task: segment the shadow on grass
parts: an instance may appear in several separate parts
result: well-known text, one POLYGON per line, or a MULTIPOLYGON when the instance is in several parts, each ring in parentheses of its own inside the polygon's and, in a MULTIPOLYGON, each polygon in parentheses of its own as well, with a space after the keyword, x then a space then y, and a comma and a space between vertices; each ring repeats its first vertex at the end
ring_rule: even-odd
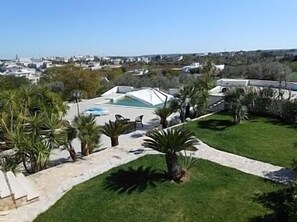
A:
POLYGON ((252 222, 286 222, 289 220, 288 215, 288 208, 286 204, 285 205, 286 201, 290 200, 292 191, 292 188, 288 188, 277 191, 265 194, 259 195, 255 197, 255 201, 261 204, 266 208, 272 211, 271 213, 263 216, 258 216, 249 220, 252 222))
POLYGON ((158 183, 161 183, 167 181, 166 174, 163 172, 159 172, 150 168, 151 167, 145 167, 141 166, 136 169, 130 167, 127 169, 121 169, 116 172, 111 174, 105 179, 104 183, 104 187, 109 190, 118 192, 123 193, 131 194, 134 192, 141 192, 145 191, 149 187, 156 187, 158 183))
POLYGON ((211 119, 209 120, 199 121, 197 122, 197 126, 200 128, 212 130, 217 131, 221 131, 229 127, 234 126, 234 123, 230 120, 225 120, 211 119))
POLYGON ((280 119, 270 117, 264 122, 268 123, 272 123, 271 124, 284 127, 292 129, 296 129, 296 124, 290 124, 280 120, 280 119))
POLYGON ((267 178, 268 177, 271 180, 281 183, 287 184, 291 184, 297 178, 297 174, 295 170, 292 170, 283 168, 277 171, 269 172, 266 172, 268 173, 263 172, 267 178))

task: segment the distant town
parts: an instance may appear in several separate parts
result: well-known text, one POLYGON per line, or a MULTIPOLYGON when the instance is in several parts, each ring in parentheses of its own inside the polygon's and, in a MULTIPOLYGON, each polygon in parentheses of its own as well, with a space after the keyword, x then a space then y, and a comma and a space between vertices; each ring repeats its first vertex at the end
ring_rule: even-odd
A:
MULTIPOLYGON (((205 58, 210 58, 214 61, 219 62, 214 65, 221 71, 224 70, 225 66, 230 66, 230 58, 234 61, 241 58, 255 58, 259 61, 263 58, 269 58, 273 57, 275 62, 288 59, 293 61, 297 54, 297 49, 283 50, 267 50, 245 51, 218 52, 216 53, 200 53, 178 54, 149 55, 128 57, 124 56, 108 56, 84 55, 64 57, 58 56, 54 56, 37 58, 24 58, 18 55, 13 59, 0 59, 0 75, 9 75, 17 77, 24 77, 30 80, 31 84, 37 84, 45 70, 52 67, 61 67, 69 64, 73 64, 77 67, 92 70, 110 69, 124 67, 126 71, 135 75, 144 75, 149 73, 148 65, 157 66, 157 68, 164 67, 179 71, 182 73, 198 74, 195 72, 202 67, 202 64, 205 58)), ((249 64, 248 60, 245 65, 250 65, 249 64)), ((241 61, 238 65, 243 65, 241 61)))

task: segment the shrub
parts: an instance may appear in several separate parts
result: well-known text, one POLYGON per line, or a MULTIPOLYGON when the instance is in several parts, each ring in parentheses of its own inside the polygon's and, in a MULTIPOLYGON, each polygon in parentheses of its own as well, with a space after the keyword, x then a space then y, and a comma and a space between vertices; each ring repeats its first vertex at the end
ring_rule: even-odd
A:
POLYGON ((282 105, 282 110, 281 117, 284 121, 288 123, 293 124, 296 122, 297 116, 297 100, 292 100, 294 101, 286 100, 288 101, 284 101, 282 105))

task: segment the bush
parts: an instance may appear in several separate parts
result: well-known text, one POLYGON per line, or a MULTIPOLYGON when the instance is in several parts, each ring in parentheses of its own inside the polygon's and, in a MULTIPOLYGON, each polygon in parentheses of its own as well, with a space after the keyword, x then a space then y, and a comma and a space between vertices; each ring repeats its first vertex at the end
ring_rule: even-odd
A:
POLYGON ((286 122, 292 124, 296 123, 297 115, 297 100, 292 100, 294 101, 286 100, 288 101, 284 101, 284 103, 282 105, 282 109, 281 118, 286 122))

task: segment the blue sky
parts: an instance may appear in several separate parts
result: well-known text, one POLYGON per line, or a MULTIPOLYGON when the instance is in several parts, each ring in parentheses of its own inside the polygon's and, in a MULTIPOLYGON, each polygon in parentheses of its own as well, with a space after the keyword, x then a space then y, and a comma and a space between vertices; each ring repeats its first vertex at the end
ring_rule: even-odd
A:
POLYGON ((0 58, 12 58, 17 54, 21 57, 58 55, 63 56, 84 54, 109 55, 135 55, 169 53, 209 52, 220 51, 264 49, 281 48, 297 48, 297 18, 296 14, 297 6, 297 0, 148 0, 1 0, 0 6, 1 10, 0 15, 1 28, 0 33, 0 58))

